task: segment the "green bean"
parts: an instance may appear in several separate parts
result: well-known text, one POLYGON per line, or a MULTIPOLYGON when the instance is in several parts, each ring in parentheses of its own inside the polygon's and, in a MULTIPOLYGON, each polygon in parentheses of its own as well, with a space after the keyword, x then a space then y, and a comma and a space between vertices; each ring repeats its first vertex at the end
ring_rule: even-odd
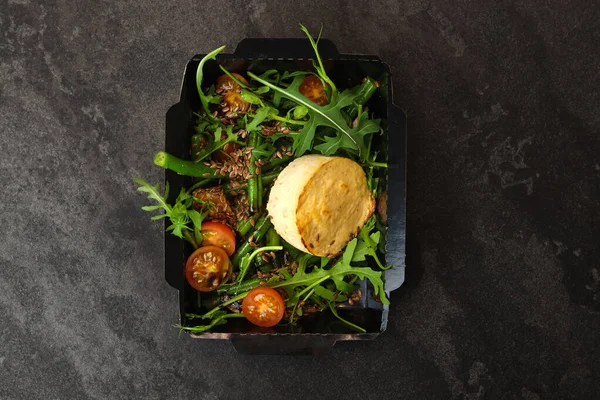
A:
POLYGON ((239 222, 238 223, 237 230, 240 235, 245 236, 247 235, 254 226, 253 224, 252 226, 252 220, 256 222, 260 220, 261 215, 258 213, 246 220, 239 222))
POLYGON ((256 177, 257 183, 257 210, 261 210, 263 206, 263 183, 262 178, 261 171, 259 167, 258 166, 255 170, 256 177))
POLYGON ((289 162, 293 159, 293 156, 282 155, 282 158, 276 158, 272 159, 268 162, 262 167, 262 172, 267 172, 277 167, 285 164, 289 162))
POLYGON ((286 241, 285 240, 281 240, 281 244, 288 253, 292 259, 296 259, 303 253, 299 250, 294 247, 286 241))
POLYGON ((262 174, 261 177, 262 182, 263 186, 267 186, 273 182, 277 176, 281 173, 281 169, 277 169, 277 170, 269 172, 268 174, 262 174))
POLYGON ((266 246, 277 246, 281 245, 281 241, 280 237, 273 226, 267 231, 266 238, 266 246))
MULTIPOLYGON (((250 207, 250 211, 253 212, 257 210, 258 208, 259 193, 258 180, 257 167, 255 163, 257 159, 252 155, 250 158, 250 162, 249 171, 251 175, 247 182, 247 188, 248 202, 250 207)), ((251 131, 249 135, 249 140, 250 146, 254 147, 254 148, 258 147, 261 135, 255 131, 251 131)))
MULTIPOLYGON (((261 240, 266 234, 269 229, 272 225, 268 215, 263 215, 257 222, 255 226, 255 230, 251 236, 252 242, 257 242, 261 240)), ((231 260, 234 267, 238 267, 243 257, 247 254, 251 252, 253 248, 250 244, 250 241, 245 241, 238 249, 231 260)))
MULTIPOLYGON (((279 235, 276 231, 274 227, 272 227, 267 231, 266 240, 266 246, 281 246, 281 239, 279 235)), ((272 260, 272 265, 275 270, 281 267, 281 256, 279 251, 272 260)))
POLYGON ((197 163, 192 161, 184 160, 163 151, 156 153, 154 159, 154 163, 159 166, 165 169, 171 170, 179 174, 194 177, 214 178, 218 179, 225 177, 217 173, 217 170, 213 169, 201 162, 197 163))
POLYGON ((360 85, 357 96, 351 105, 345 110, 350 119, 351 120, 355 118, 358 114, 359 109, 366 104, 378 88, 379 83, 370 77, 366 77, 364 81, 360 85))

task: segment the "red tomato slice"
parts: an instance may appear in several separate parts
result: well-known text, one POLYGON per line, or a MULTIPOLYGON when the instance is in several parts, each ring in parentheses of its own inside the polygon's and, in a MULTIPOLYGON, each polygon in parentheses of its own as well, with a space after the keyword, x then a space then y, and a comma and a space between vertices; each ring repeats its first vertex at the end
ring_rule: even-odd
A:
POLYGON ((299 92, 313 102, 321 106, 327 105, 327 98, 325 93, 323 84, 319 78, 313 75, 307 75, 304 79, 299 87, 299 92))
MULTIPOLYGON (((215 85, 215 89, 220 92, 224 102, 226 102, 229 108, 228 112, 247 112, 251 105, 243 99, 241 95, 242 87, 226 74, 224 74, 217 78, 215 85)), ((248 85, 248 81, 242 76, 236 73, 231 74, 239 81, 247 85, 248 85)))
POLYGON ((202 223, 201 232, 203 236, 203 240, 200 246, 207 246, 211 245, 221 247, 226 251, 228 256, 232 256, 235 251, 236 244, 235 239, 235 234, 231 228, 224 223, 216 221, 208 221, 202 223))
POLYGON ((274 289, 267 287, 259 287, 250 291, 244 299, 242 303, 242 311, 246 318, 252 323, 261 327, 271 327, 280 322, 283 317, 285 309, 284 303, 280 294, 274 289))
POLYGON ((194 251, 187 261, 185 267, 185 275, 188 282, 194 289, 204 292, 208 292, 216 289, 230 278, 232 271, 232 265, 226 253, 222 248, 215 246, 203 246, 194 251))

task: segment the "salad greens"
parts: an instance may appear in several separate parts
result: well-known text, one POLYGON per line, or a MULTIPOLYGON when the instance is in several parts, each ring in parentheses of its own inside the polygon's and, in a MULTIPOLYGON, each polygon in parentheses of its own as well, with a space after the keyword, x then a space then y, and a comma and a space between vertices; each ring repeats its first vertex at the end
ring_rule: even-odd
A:
POLYGON ((189 192, 182 188, 175 202, 172 206, 167 203, 167 199, 169 194, 169 187, 168 183, 166 184, 164 194, 160 194, 159 184, 152 185, 140 178, 134 178, 135 182, 139 184, 138 191, 148 193, 148 199, 154 200, 157 204, 148 206, 141 207, 145 211, 151 212, 163 209, 165 213, 155 215, 151 219, 155 221, 165 218, 169 218, 171 224, 167 229, 167 231, 178 237, 187 241, 196 247, 202 242, 202 236, 200 232, 201 226, 205 215, 191 208, 194 198, 189 192), (192 227, 189 226, 191 221, 192 227))
POLYGON ((245 71, 248 80, 220 65, 226 85, 211 85, 204 81, 204 65, 224 50, 224 45, 207 54, 198 64, 196 80, 201 109, 197 110, 195 132, 191 139, 191 160, 184 160, 166 152, 158 152, 154 159, 155 165, 195 179, 195 184, 186 190, 182 189, 173 204, 168 204, 169 184, 161 195, 159 185, 152 185, 140 178, 135 178, 139 191, 146 193, 155 204, 141 209, 151 212, 163 210, 151 220, 168 219, 170 224, 166 231, 186 241, 195 249, 204 247, 209 234, 203 234, 203 221, 217 219, 213 211, 230 209, 235 221, 227 220, 225 225, 234 228, 238 244, 230 259, 234 271, 231 279, 214 290, 214 302, 200 314, 187 314, 188 320, 201 320, 197 326, 178 326, 183 330, 199 333, 204 332, 233 318, 242 318, 244 314, 232 308, 246 297, 250 291, 262 287, 274 289, 281 293, 286 310, 284 321, 292 324, 306 313, 327 310, 350 328, 362 332, 366 330, 339 316, 335 306, 363 296, 356 286, 357 279, 366 280, 372 285, 373 294, 382 304, 390 304, 385 293, 382 271, 391 267, 382 262, 386 225, 375 215, 371 216, 358 235, 347 244, 341 255, 332 259, 310 255, 293 248, 279 237, 264 209, 270 186, 281 170, 288 162, 307 153, 345 156, 363 165, 369 188, 376 199, 381 193, 382 182, 377 178, 376 170, 387 166, 372 149, 373 138, 382 132, 380 120, 372 118, 365 106, 378 87, 378 83, 368 76, 357 86, 340 90, 328 75, 318 50, 319 35, 315 40, 304 26, 300 25, 315 51, 314 72, 269 70, 265 72, 245 71), (318 81, 327 101, 321 106, 303 90, 308 77, 318 81), (201 198, 204 188, 212 188, 227 196, 226 205, 217 197, 201 198))

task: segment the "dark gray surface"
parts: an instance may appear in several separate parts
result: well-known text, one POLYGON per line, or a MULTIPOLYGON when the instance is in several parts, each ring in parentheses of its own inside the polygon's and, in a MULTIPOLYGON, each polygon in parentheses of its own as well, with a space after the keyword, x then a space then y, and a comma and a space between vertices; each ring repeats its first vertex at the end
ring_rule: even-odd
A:
POLYGON ((600 141, 599 12, 592 2, 561 2, 549 9, 546 2, 380 1, 364 4, 329 1, 319 8, 316 2, 169 2, 152 0, 140 2, 0 0, 0 223, 0 399, 71 398, 176 398, 237 399, 299 397, 519 399, 590 398, 600 391, 600 249, 600 141), (314 31, 322 21, 326 35, 344 52, 379 54, 395 72, 395 100, 409 114, 408 283, 393 295, 390 329, 375 342, 342 344, 322 358, 260 357, 238 356, 228 342, 193 341, 172 327, 177 315, 177 295, 162 279, 162 229, 139 210, 145 199, 136 193, 130 177, 138 175, 157 182, 163 173, 152 165, 152 155, 163 147, 164 112, 177 99, 183 66, 192 54, 226 44, 231 48, 244 37, 298 37, 297 22, 304 22, 314 31))

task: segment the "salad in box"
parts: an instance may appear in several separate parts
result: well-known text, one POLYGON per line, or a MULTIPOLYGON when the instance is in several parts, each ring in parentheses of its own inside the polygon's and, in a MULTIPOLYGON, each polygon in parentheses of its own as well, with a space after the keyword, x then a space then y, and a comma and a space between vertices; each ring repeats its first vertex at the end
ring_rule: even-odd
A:
POLYGON ((181 320, 177 327, 201 338, 231 338, 239 349, 256 352, 293 352, 331 345, 337 340, 373 338, 386 328, 390 291, 402 285, 404 277, 404 175, 406 130, 404 114, 391 103, 391 80, 387 66, 374 57, 340 56, 331 42, 315 39, 301 26, 309 40, 285 39, 245 40, 233 55, 223 54, 224 46, 188 62, 184 76, 181 99, 167 114, 166 149, 157 153, 153 163, 165 169, 165 189, 137 177, 138 190, 147 194, 152 203, 142 209, 153 213, 152 220, 165 220, 165 269, 168 282, 180 291, 181 320))

